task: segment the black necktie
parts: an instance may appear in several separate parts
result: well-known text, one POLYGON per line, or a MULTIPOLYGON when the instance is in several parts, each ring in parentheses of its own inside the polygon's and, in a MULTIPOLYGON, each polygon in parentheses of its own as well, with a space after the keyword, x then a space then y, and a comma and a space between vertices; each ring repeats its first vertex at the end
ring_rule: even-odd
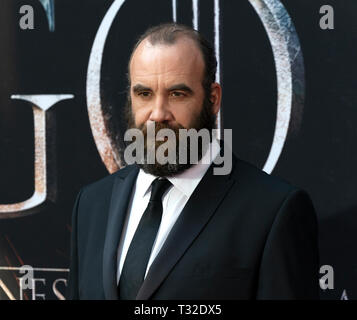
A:
POLYGON ((124 263, 120 277, 118 288, 118 292, 120 300, 134 300, 144 280, 145 273, 154 242, 161 222, 162 213, 163 209, 162 204, 162 196, 171 184, 167 179, 160 179, 158 178, 153 181, 151 191, 151 196, 147 208, 143 214, 129 247, 124 263))

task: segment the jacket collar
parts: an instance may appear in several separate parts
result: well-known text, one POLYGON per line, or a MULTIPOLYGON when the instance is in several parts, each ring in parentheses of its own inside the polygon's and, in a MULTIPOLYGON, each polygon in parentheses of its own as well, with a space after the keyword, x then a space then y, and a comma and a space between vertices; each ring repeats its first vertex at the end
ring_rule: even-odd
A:
POLYGON ((103 254, 103 264, 102 268, 103 272, 103 287, 106 300, 117 300, 118 298, 116 277, 117 263, 117 250, 121 233, 127 210, 132 190, 139 170, 137 166, 129 166, 118 171, 115 175, 108 216, 107 226, 103 254))
MULTIPOLYGON (((235 181, 230 175, 213 175, 214 164, 212 164, 199 184, 194 191, 169 234, 162 248, 153 262, 141 287, 136 298, 138 300, 145 300, 150 298, 158 288, 178 262, 188 248, 206 225, 210 219, 214 214, 235 181)), ((233 163, 237 160, 233 158, 233 163)))
MULTIPOLYGON (((235 181, 230 175, 214 175, 213 170, 215 165, 211 164, 201 181, 195 189, 168 236, 162 248, 152 264, 144 281, 142 286, 139 291, 136 299, 143 300, 149 299, 175 266, 184 253, 208 222, 219 206, 235 181)), ((103 283, 105 298, 109 300, 118 300, 116 275, 117 271, 117 253, 120 237, 132 192, 139 170, 138 166, 133 165, 120 170, 116 174, 111 197, 103 255, 103 283)), ((232 172, 237 161, 233 156, 232 172)))

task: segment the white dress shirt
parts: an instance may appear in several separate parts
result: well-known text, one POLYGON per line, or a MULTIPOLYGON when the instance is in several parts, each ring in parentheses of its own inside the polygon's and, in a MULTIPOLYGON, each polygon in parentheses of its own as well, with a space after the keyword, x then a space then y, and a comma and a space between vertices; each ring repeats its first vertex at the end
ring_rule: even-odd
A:
MULTIPOLYGON (((172 184, 163 196, 162 200, 163 206, 163 211, 161 223, 153 247, 146 270, 145 277, 153 261, 162 247, 168 235, 183 209, 192 194, 213 161, 218 154, 220 149, 218 141, 215 138, 205 154, 199 162, 183 172, 174 176, 167 178, 172 184)), ((128 207, 128 211, 118 248, 117 273, 117 283, 118 283, 128 249, 143 214, 149 202, 151 191, 151 184, 157 177, 147 173, 140 169, 135 185, 133 188, 132 196, 128 207)))

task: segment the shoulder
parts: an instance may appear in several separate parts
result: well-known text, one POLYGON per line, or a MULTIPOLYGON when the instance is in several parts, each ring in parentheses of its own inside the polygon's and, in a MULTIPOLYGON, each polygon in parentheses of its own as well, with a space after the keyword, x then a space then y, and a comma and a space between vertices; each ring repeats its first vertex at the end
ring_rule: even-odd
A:
POLYGON ((239 184, 243 184, 249 187, 266 192, 273 192, 287 194, 299 189, 298 187, 293 185, 289 182, 282 178, 269 174, 265 172, 261 169, 252 164, 245 161, 234 156, 236 161, 231 173, 231 177, 235 179, 239 184))
POLYGON ((261 204, 269 204, 277 208, 281 207, 286 202, 298 204, 299 203, 303 203, 313 207, 312 202, 310 197, 306 191, 300 187, 292 184, 284 179, 283 178, 268 174, 261 169, 245 161, 234 156, 235 160, 235 164, 232 169, 231 178, 235 180, 235 191, 240 194, 243 194, 247 197, 261 204))
POLYGON ((114 183, 116 179, 120 178, 124 179, 127 175, 133 171, 138 170, 138 168, 134 165, 129 165, 127 166, 122 168, 117 171, 102 178, 89 184, 82 187, 81 190, 82 197, 90 197, 94 196, 96 198, 101 194, 111 195, 111 191, 114 183))
POLYGON ((308 193, 303 189, 281 178, 267 173, 253 165, 247 162, 237 158, 230 177, 235 180, 234 187, 234 195, 236 199, 244 199, 245 206, 253 217, 255 217, 254 221, 265 221, 268 225, 272 225, 273 221, 280 225, 284 225, 293 221, 295 224, 303 222, 315 227, 317 219, 313 203, 308 193))

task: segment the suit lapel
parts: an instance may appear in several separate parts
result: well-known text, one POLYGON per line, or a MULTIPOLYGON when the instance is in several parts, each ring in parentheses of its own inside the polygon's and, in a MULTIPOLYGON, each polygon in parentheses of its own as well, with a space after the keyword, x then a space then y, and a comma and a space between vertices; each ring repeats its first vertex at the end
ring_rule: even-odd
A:
POLYGON ((164 280, 169 273, 200 232, 205 226, 220 204, 235 181, 227 175, 223 176, 213 175, 213 164, 211 166, 189 199, 179 217, 168 236, 163 246, 158 255, 153 262, 143 283, 136 298, 138 300, 145 300, 149 298, 164 280))
POLYGON ((116 279, 117 269, 117 252, 121 233, 133 187, 138 173, 138 167, 132 166, 131 168, 127 168, 128 171, 119 171, 115 179, 112 191, 111 200, 109 209, 106 233, 103 255, 103 286, 106 300, 114 300, 118 299, 117 290, 117 283, 116 279))

